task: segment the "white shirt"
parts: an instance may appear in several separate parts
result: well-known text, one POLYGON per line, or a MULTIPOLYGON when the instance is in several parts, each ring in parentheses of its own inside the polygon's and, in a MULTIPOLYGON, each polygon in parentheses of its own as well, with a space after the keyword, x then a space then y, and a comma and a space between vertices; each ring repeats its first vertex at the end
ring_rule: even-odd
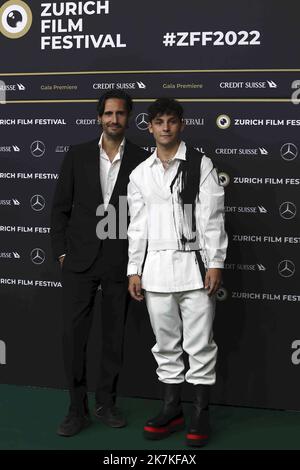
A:
MULTIPOLYGON (((170 184, 176 174, 180 161, 186 159, 186 148, 185 143, 181 142, 177 152, 168 168, 165 170, 155 151, 146 161, 141 164, 131 173, 128 188, 128 201, 130 210, 131 220, 128 231, 129 245, 129 255, 128 274, 141 273, 141 267, 144 259, 149 233, 148 223, 151 218, 149 210, 146 206, 145 195, 149 198, 149 179, 153 178, 156 184, 164 191, 170 184), (145 174, 141 171, 142 167, 147 165, 147 170, 145 174)), ((227 244, 227 238, 224 228, 223 212, 224 206, 224 190, 218 183, 217 176, 210 159, 202 157, 201 172, 203 179, 200 185, 199 200, 196 209, 196 217, 198 224, 205 228, 206 236, 202 237, 202 245, 205 241, 207 267, 222 268, 225 260, 227 244)), ((142 276, 142 285, 145 290, 156 292, 172 292, 197 289, 204 287, 196 257, 195 252, 191 251, 181 251, 173 249, 155 250, 148 251, 142 276)), ((168 218, 160 218, 160 226, 162 238, 168 229, 163 222, 168 218)))
POLYGON ((117 153, 114 158, 112 162, 110 160, 102 145, 103 134, 102 134, 99 141, 100 159, 100 179, 103 198, 104 206, 106 208, 108 204, 112 194, 119 172, 124 151, 125 143, 125 139, 124 137, 120 145, 117 153))

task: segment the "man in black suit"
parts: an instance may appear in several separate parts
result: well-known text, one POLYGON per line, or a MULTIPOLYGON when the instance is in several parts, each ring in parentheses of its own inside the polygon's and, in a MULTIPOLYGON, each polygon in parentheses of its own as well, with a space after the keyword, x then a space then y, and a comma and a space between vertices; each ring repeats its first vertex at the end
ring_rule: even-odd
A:
MULTIPOLYGON (((96 293, 100 283, 102 290, 102 357, 96 392, 95 416, 100 421, 112 427, 123 427, 127 422, 115 404, 117 382, 122 363, 124 330, 128 301, 128 284, 126 274, 128 255, 128 238, 119 236, 119 211, 121 211, 120 196, 126 197, 130 172, 147 156, 146 152, 128 141, 124 136, 132 106, 132 101, 129 95, 121 91, 109 91, 100 98, 97 109, 102 131, 101 138, 71 147, 64 159, 54 198, 52 212, 51 234, 54 256, 60 263, 62 270, 63 294, 63 318, 64 322, 63 343, 64 363, 70 394, 70 406, 68 414, 58 428, 58 434, 64 436, 74 436, 90 423, 87 396, 86 371, 86 352, 91 320, 91 313, 96 293), (102 221, 107 214, 106 210, 108 206, 114 208, 116 217, 116 237, 101 239, 96 235, 96 227, 101 219, 96 214, 97 207, 101 206, 102 221)), ((124 219, 128 221, 127 212, 124 219)))

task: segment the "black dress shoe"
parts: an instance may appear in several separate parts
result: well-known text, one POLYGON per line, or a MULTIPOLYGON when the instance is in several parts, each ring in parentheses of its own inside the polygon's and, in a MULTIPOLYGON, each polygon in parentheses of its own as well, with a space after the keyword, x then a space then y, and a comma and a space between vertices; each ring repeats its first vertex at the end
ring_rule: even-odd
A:
POLYGON ((114 404, 110 405, 104 405, 96 404, 94 414, 97 419, 108 426, 114 428, 119 428, 124 427, 128 424, 126 420, 122 414, 121 410, 114 404))
POLYGON ((70 437, 76 435, 91 424, 91 422, 89 414, 82 415, 75 411, 70 411, 58 428, 57 433, 58 435, 66 437, 70 437))

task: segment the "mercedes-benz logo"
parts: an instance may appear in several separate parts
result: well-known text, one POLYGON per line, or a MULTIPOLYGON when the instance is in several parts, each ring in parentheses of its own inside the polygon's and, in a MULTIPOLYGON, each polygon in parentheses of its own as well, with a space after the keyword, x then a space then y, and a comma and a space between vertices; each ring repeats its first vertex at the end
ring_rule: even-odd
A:
POLYGON ((222 287, 220 288, 219 288, 216 294, 216 297, 218 301, 223 301, 227 299, 228 295, 228 294, 227 290, 223 287, 222 287))
POLYGON ((148 114, 146 113, 141 113, 136 116, 135 121, 137 128, 143 131, 148 129, 148 114))
POLYGON ((45 253, 42 249, 38 248, 36 248, 31 251, 30 256, 31 260, 34 264, 38 265, 42 264, 45 260, 46 256, 45 257, 45 253))
POLYGON ((40 211, 44 209, 46 203, 44 197, 40 195, 35 195, 31 197, 30 202, 31 208, 35 211, 40 211))
POLYGON ((218 175, 219 184, 224 187, 228 186, 228 185, 230 182, 230 178, 228 174, 224 172, 219 172, 218 175))
POLYGON ((45 261, 46 257, 44 250, 43 250, 40 248, 35 248, 31 251, 30 256, 30 258, 34 265, 35 264, 41 264, 45 261))
POLYGON ((288 220, 294 218, 297 212, 297 209, 294 203, 287 201, 281 204, 279 208, 279 212, 281 217, 288 220))
POLYGON ((293 276, 295 272, 295 266, 293 262, 289 260, 282 260, 278 265, 278 272, 280 276, 287 278, 293 276))
POLYGON ((287 161, 291 161, 295 159, 297 157, 298 153, 298 149, 296 145, 292 143, 287 143, 281 146, 280 153, 282 158, 287 161))
POLYGON ((32 156, 37 157, 42 157, 44 154, 46 149, 45 144, 41 141, 38 140, 33 142, 32 143, 30 147, 30 148, 32 156))

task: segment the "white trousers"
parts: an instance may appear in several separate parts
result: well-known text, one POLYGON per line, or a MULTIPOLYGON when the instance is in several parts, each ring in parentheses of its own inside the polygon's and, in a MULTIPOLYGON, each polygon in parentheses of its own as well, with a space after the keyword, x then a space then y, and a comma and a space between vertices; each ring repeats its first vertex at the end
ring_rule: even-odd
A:
POLYGON ((157 372, 159 380, 165 383, 180 383, 184 381, 194 384, 205 384, 210 385, 215 383, 215 368, 217 352, 217 346, 214 341, 212 329, 215 309, 215 296, 209 297, 205 288, 188 291, 167 293, 152 292, 146 291, 145 296, 151 323, 157 342, 151 350, 158 364, 157 372), (183 359, 183 350, 188 354, 189 364, 189 369, 186 374, 183 359))

